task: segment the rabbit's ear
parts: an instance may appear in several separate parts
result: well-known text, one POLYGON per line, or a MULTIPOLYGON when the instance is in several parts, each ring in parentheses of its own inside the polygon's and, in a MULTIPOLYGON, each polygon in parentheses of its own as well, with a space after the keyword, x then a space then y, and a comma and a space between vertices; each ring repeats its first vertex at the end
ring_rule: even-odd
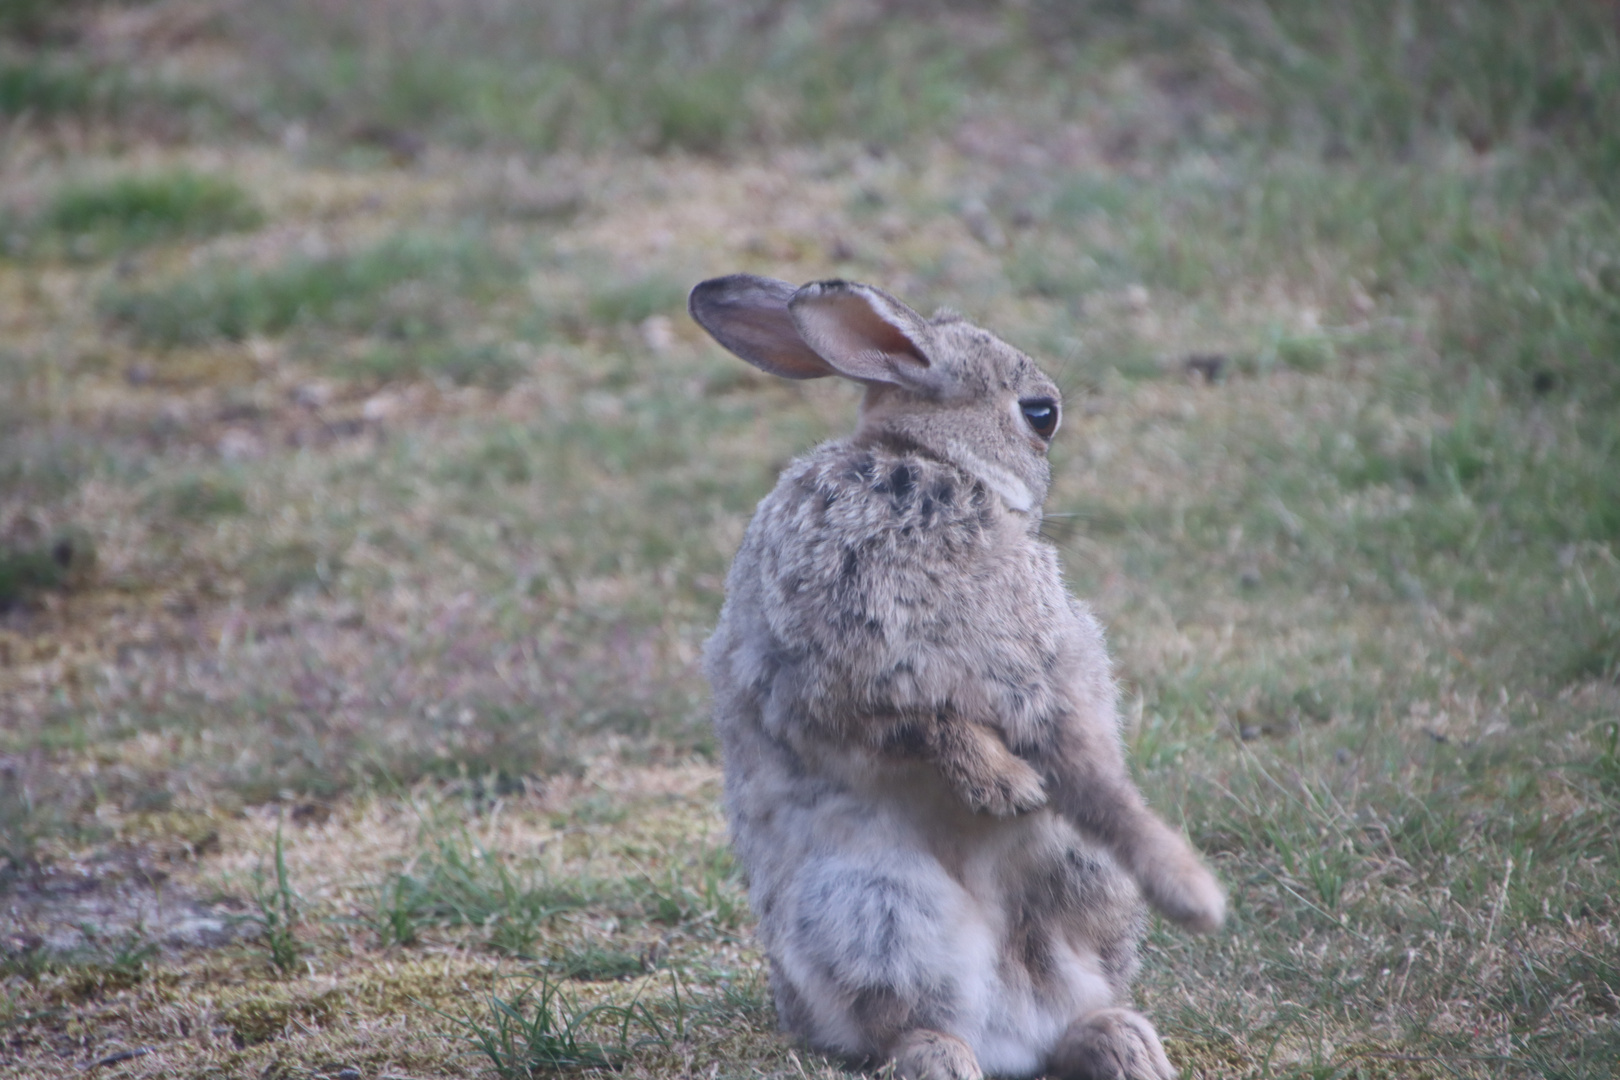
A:
POLYGON ((860 381, 890 383, 914 389, 935 390, 946 377, 928 355, 934 334, 925 319, 899 300, 871 286, 835 280, 806 284, 793 297, 788 307, 802 339, 841 374, 860 381))
POLYGON ((840 373, 804 341, 787 304, 798 290, 787 282, 745 274, 736 274, 704 281, 691 291, 688 307, 692 318, 729 351, 768 373, 792 379, 811 379, 840 373))

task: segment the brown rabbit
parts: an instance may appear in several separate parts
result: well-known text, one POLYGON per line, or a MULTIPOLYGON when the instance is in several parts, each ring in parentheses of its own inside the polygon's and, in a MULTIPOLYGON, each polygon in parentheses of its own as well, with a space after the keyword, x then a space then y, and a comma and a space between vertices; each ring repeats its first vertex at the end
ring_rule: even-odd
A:
POLYGON ((877 288, 835 280, 803 285, 736 274, 700 283, 689 298, 692 317, 729 350, 762 370, 794 380, 840 374, 866 386, 856 433, 794 461, 758 509, 729 572, 726 603, 706 653, 735 848, 747 873, 781 1023, 817 1048, 857 1062, 893 1061, 906 1079, 963 1080, 983 1075, 1166 1079, 1174 1076, 1151 1022, 1127 1007, 1146 901, 1179 924, 1205 932, 1223 922, 1224 893, 1187 842, 1148 809, 1128 775, 1118 734, 1115 687, 1099 623, 1065 591, 1056 552, 1037 535, 1061 405, 1059 390, 1025 355, 950 312, 928 320, 877 288))

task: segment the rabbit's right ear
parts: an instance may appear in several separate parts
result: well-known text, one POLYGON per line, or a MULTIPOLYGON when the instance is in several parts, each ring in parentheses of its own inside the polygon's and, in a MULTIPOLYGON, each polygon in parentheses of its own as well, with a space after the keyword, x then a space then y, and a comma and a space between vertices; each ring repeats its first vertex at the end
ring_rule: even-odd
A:
POLYGON ((804 342, 787 305, 798 288, 784 281, 744 274, 736 274, 703 281, 691 291, 688 308, 693 319, 727 350, 768 373, 791 379, 811 379, 840 373, 804 342))
POLYGON ((929 354, 935 351, 933 330, 923 318, 895 297, 871 286, 839 280, 812 282, 800 288, 788 306, 802 338, 841 375, 866 383, 885 383, 936 394, 950 380, 946 371, 929 354))

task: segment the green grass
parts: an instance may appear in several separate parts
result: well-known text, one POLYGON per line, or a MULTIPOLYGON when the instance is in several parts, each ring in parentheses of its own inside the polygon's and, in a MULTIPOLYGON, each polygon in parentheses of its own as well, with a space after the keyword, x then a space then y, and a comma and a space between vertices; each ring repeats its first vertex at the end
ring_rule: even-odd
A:
POLYGON ((75 832, 74 811, 80 808, 58 785, 47 786, 35 782, 32 775, 24 776, 21 769, 8 769, 0 773, 0 861, 0 885, 7 885, 37 869, 42 848, 50 841, 75 832))
POLYGON ((227 178, 177 170, 167 174, 122 176, 99 182, 87 182, 71 186, 55 194, 40 217, 37 228, 61 242, 76 256, 126 249, 181 238, 201 238, 229 231, 252 228, 262 223, 263 213, 244 190, 227 178))
MULTIPOLYGON (((545 942, 557 936, 557 919, 579 911, 595 912, 634 927, 643 923, 710 938, 733 935, 747 919, 746 904, 729 851, 704 847, 657 857, 657 869, 631 873, 618 880, 594 880, 586 876, 558 877, 529 861, 516 861, 474 839, 462 825, 449 821, 424 825, 423 846, 403 868, 392 872, 370 887, 365 921, 383 945, 421 945, 429 928, 472 930, 485 947, 499 954, 533 959, 546 954, 545 942)), ((647 971, 651 952, 589 941, 568 947, 546 963, 562 977, 593 980, 619 978, 647 971)))
POLYGON ((87 68, 74 63, 38 58, 17 58, 0 55, 0 114, 12 117, 30 113, 51 116, 84 112, 105 102, 110 96, 104 82, 87 68))
POLYGON ((52 34, 70 33, 74 25, 71 16, 78 13, 74 9, 83 7, 83 0, 3 0, 0 4, 0 38, 7 38, 28 42, 35 42, 52 34))
POLYGON ((241 128, 242 117, 234 115, 223 94, 202 86, 173 78, 162 72, 134 72, 122 63, 98 58, 53 44, 17 46, 0 39, 0 119, 62 131, 105 130, 110 127, 165 140, 241 128))
POLYGON ((444 1014, 455 1024, 448 1036, 469 1042, 503 1080, 529 1080, 534 1077, 595 1069, 652 1068, 690 1052, 691 1047, 736 1029, 736 1017, 755 1003, 753 984, 741 990, 728 980, 719 994, 695 993, 677 972, 669 973, 668 995, 649 993, 657 984, 646 983, 627 999, 601 1001, 588 1006, 570 996, 562 986, 544 977, 510 976, 525 982, 511 998, 492 991, 481 1013, 444 1014))
POLYGON ((539 873, 512 868, 501 853, 488 851, 459 831, 438 834, 430 851, 415 860, 409 869, 390 876, 376 887, 374 903, 367 920, 385 944, 416 944, 426 926, 476 927, 491 949, 507 955, 532 956, 553 917, 583 906, 590 897, 589 887, 579 882, 551 882, 539 873))
POLYGON ((188 521, 203 520, 214 517, 239 515, 248 512, 246 497, 239 483, 234 482, 230 476, 196 475, 177 479, 154 492, 147 499, 147 506, 165 515, 188 521))
POLYGON ((481 386, 499 390, 508 388, 526 372, 527 364, 509 348, 494 344, 466 344, 430 340, 418 342, 377 344, 368 348, 357 357, 343 362, 337 369, 345 375, 363 382, 383 383, 419 379, 440 380, 457 386, 481 386))
POLYGON ((85 586, 93 578, 97 560, 94 540, 82 528, 61 528, 46 542, 17 542, 0 545, 0 612, 26 603, 43 591, 61 591, 85 586))
POLYGON ((491 992, 484 1015, 452 1016, 458 1035, 487 1060, 501 1080, 522 1080, 576 1070, 615 1068, 629 1055, 628 1032, 635 1010, 613 1005, 583 1006, 571 999, 563 989, 542 977, 529 983, 507 998, 491 992), (608 1027, 610 1042, 593 1041, 594 1029, 608 1027), (616 1021, 618 1032, 611 1030, 616 1021))
POLYGON ((648 955, 588 942, 579 946, 567 949, 561 956, 549 961, 547 966, 562 978, 589 982, 614 981, 640 976, 648 971, 648 955))
MULTIPOLYGON (((1267 999, 1285 999, 1331 1024, 1360 1030, 1372 1015, 1387 1018, 1386 1039, 1432 1042, 1440 1059, 1543 1076, 1545 1047, 1557 1039, 1570 1056, 1559 1075, 1598 1076, 1611 1041, 1602 1021, 1585 1037, 1568 1030, 1574 1016, 1561 1002, 1611 1000, 1620 970, 1582 945, 1558 942, 1558 927, 1611 918, 1613 889, 1615 832, 1603 814, 1549 815, 1542 786, 1504 773, 1501 767, 1540 741, 1527 731, 1498 736, 1471 747, 1441 743, 1416 756, 1376 729, 1352 751, 1354 760, 1303 779, 1282 754, 1262 746, 1220 787, 1194 788, 1185 805, 1198 842, 1244 866, 1243 903, 1234 912, 1236 940, 1272 941, 1263 964, 1220 941, 1190 943, 1174 934, 1155 934, 1153 951, 1170 964, 1195 964, 1233 989, 1226 1006, 1250 1011, 1267 999), (1481 1015, 1503 1022, 1490 1044, 1472 1045, 1429 1027, 1437 1018, 1423 1002, 1481 1000, 1481 1015), (1484 956, 1500 957, 1502 979, 1480 964, 1484 956)), ((1193 1031, 1259 1027, 1256 1013, 1222 1017, 1213 1009, 1188 1004, 1179 1022, 1193 1031)), ((1366 1046, 1313 1049, 1312 1064, 1325 1069, 1350 1069, 1366 1046)), ((1297 1023, 1278 1017, 1277 1036, 1296 1038, 1297 1023)), ((1579 760, 1554 769, 1545 784, 1560 788, 1563 769, 1582 767, 1579 760)))
POLYGON ((639 323, 653 315, 677 312, 684 306, 687 289, 684 283, 665 275, 650 275, 634 280, 616 282, 596 290, 587 299, 586 310, 591 320, 599 324, 612 325, 639 323))
POLYGON ((407 340, 430 336, 443 325, 443 290, 462 291, 486 279, 498 264, 493 252, 473 237, 446 244, 441 240, 403 235, 351 253, 317 258, 297 257, 261 271, 223 264, 190 273, 157 288, 114 289, 102 298, 101 309, 108 321, 128 329, 138 342, 169 347, 281 334, 298 327, 334 327, 407 340))
POLYGON ((1289 2, 1159 8, 1109 3, 996 5, 954 16, 975 32, 953 34, 925 15, 900 9, 829 19, 829 7, 770 6, 750 16, 719 2, 665 9, 630 3, 550 5, 542 11, 475 2, 448 13, 423 4, 408 6, 385 32, 357 16, 333 18, 303 0, 254 7, 238 29, 263 61, 264 77, 284 106, 339 131, 430 131, 463 143, 509 143, 542 149, 613 144, 712 152, 765 142, 842 136, 891 144, 940 131, 1009 97, 1048 115, 1081 112, 1095 103, 1100 88, 1090 74, 1131 55, 1153 57, 1177 92, 1218 104, 1189 112, 1162 136, 1132 123, 1133 101, 1122 108, 1121 137, 1153 149, 1180 140, 1226 148, 1260 138, 1337 156, 1406 154, 1439 136, 1487 150, 1535 132, 1554 141, 1594 179, 1612 175, 1620 142, 1608 121, 1620 99, 1620 34, 1600 6, 1554 11, 1528 0, 1461 9, 1434 1, 1359 0, 1327 10, 1289 2))
POLYGON ((653 921, 672 927, 683 927, 690 933, 705 931, 722 934, 739 929, 747 918, 747 906, 739 871, 727 850, 698 850, 689 862, 670 860, 661 874, 650 876, 640 888, 644 909, 653 921))
POLYGON ((257 925, 260 931, 259 940, 272 966, 283 977, 291 975, 297 968, 304 951, 299 935, 304 903, 292 887, 286 860, 282 832, 278 829, 274 841, 272 864, 268 870, 262 863, 254 868, 252 877, 251 898, 256 911, 245 917, 257 925))
POLYGON ((0 608, 9 608, 35 591, 59 587, 64 582, 66 574, 65 561, 47 548, 26 548, 19 550, 0 551, 0 608))
POLYGON ((1004 35, 973 48, 917 18, 818 22, 817 14, 780 9, 752 16, 725 4, 704 3, 667 11, 629 3, 598 5, 575 3, 521 9, 477 2, 450 11, 412 4, 387 35, 362 19, 333 15, 301 0, 290 0, 239 14, 239 31, 263 62, 258 74, 277 103, 337 133, 430 132, 463 144, 502 143, 541 150, 627 145, 653 150, 723 151, 745 142, 846 134, 892 142, 940 127, 963 110, 968 87, 1005 66, 1016 45, 1004 35))

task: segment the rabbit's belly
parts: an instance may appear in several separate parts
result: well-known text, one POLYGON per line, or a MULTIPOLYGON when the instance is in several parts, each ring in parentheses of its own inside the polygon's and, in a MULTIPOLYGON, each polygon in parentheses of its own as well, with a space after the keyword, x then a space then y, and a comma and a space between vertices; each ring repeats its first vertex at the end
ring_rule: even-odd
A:
POLYGON ((793 1010, 783 1010, 783 1022, 821 1048, 856 1057, 880 1053, 885 1014, 901 1028, 928 1027, 958 1035, 973 1047, 987 1073, 1024 1077, 1040 1071, 1052 1046, 1076 1016, 1112 1004, 1114 995, 1098 954, 1111 943, 1090 941, 1061 910, 1030 911, 1030 899, 1048 883, 1054 857, 1061 862, 1067 826, 1046 814, 999 822, 964 813, 955 821, 918 822, 916 792, 878 800, 845 792, 817 803, 815 827, 778 847, 765 836, 753 838, 779 853, 798 846, 796 864, 773 876, 775 888, 756 877, 756 905, 768 912, 763 929, 780 978, 791 986, 793 1010), (941 845, 941 825, 954 836, 941 845))

